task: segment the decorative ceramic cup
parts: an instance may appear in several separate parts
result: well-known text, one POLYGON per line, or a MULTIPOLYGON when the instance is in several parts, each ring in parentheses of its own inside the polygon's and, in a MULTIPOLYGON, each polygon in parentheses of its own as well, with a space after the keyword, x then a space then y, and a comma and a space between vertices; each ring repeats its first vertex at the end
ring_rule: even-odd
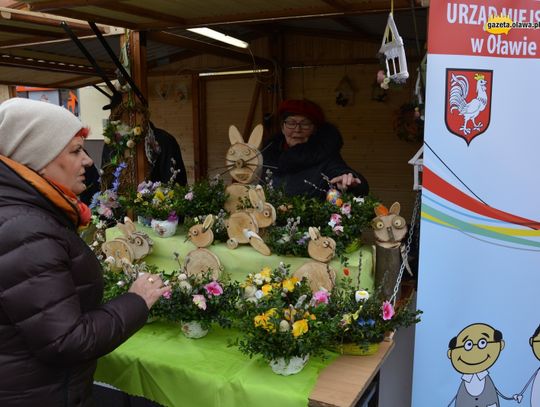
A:
POLYGON ((163 238, 173 236, 176 232, 177 227, 178 223, 178 220, 173 221, 165 220, 159 220, 153 219, 151 222, 151 226, 155 233, 159 236, 163 238))
POLYGON ((273 372, 277 374, 286 376, 296 374, 300 372, 305 366, 309 359, 309 354, 302 357, 295 356, 290 359, 287 363, 284 358, 277 358, 270 361, 270 366, 273 372))
POLYGON ((199 321, 188 321, 182 323, 181 328, 183 333, 187 338, 194 339, 202 338, 208 334, 208 329, 204 329, 199 321))

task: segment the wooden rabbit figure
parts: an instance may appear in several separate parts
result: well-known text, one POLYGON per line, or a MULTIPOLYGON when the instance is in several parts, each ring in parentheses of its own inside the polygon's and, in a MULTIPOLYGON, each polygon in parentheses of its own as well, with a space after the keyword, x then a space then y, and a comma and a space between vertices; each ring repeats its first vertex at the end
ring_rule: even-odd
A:
POLYGON ((258 185, 248 191, 248 196, 251 204, 253 208, 249 208, 247 211, 252 214, 255 219, 257 223, 259 228, 266 228, 274 224, 276 220, 277 215, 274 206, 266 201, 264 190, 261 185, 258 185))
POLYGON ((241 211, 232 213, 226 221, 227 233, 229 237, 226 245, 231 249, 237 248, 239 244, 246 244, 248 243, 260 253, 267 256, 271 254, 271 251, 259 235, 259 228, 258 223, 254 215, 247 211, 241 211))
POLYGON ((376 216, 372 221, 372 227, 374 232, 376 251, 375 284, 380 287, 383 295, 388 299, 392 296, 399 272, 402 259, 401 254, 400 246, 407 233, 407 227, 405 219, 399 215, 400 211, 400 204, 396 202, 392 204, 389 210, 383 205, 379 205, 374 209, 376 216))
POLYGON ((336 243, 331 237, 321 237, 319 229, 310 226, 309 233, 311 239, 308 245, 308 252, 313 261, 309 261, 302 265, 293 275, 299 279, 306 277, 313 292, 323 289, 331 291, 334 286, 336 277, 336 273, 328 264, 335 255, 336 243))
POLYGON ((232 124, 229 128, 229 138, 231 145, 226 155, 226 167, 230 168, 229 172, 234 181, 226 187, 226 192, 229 196, 224 206, 227 213, 234 213, 243 198, 246 198, 248 194, 248 185, 259 176, 263 164, 263 160, 259 150, 262 141, 263 131, 263 127, 260 123, 252 131, 247 144, 244 140, 238 129, 232 124))
POLYGON ((197 248, 188 253, 184 262, 184 272, 188 275, 199 275, 205 273, 210 270, 214 279, 218 278, 222 268, 219 258, 213 253, 205 248, 211 245, 214 239, 214 235, 212 230, 212 226, 214 222, 214 218, 212 215, 208 215, 202 224, 193 225, 188 232, 188 238, 197 248))
POLYGON ((154 242, 145 232, 137 231, 136 226, 129 217, 124 217, 124 223, 118 223, 116 227, 124 234, 102 244, 102 250, 105 255, 114 259, 113 267, 117 268, 121 268, 123 262, 132 263, 142 259, 152 251, 154 242))

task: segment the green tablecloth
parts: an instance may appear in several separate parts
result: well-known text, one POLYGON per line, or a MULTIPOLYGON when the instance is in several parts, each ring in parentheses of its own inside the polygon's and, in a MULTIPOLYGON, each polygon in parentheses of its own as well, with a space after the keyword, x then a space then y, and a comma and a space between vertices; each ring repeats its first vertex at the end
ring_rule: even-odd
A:
POLYGON ((296 375, 284 377, 273 373, 268 364, 259 358, 250 359, 241 353, 234 347, 227 347, 227 340, 236 337, 236 331, 213 327, 206 337, 199 339, 188 339, 183 336, 178 325, 162 322, 155 322, 147 325, 112 353, 100 359, 95 376, 95 381, 107 383, 129 394, 145 397, 166 406, 177 407, 183 406, 190 407, 305 407, 308 403, 308 398, 315 384, 320 371, 338 355, 328 352, 329 359, 311 358, 304 369, 296 375))
MULTIPOLYGON (((312 260, 308 258, 275 255, 265 256, 259 253, 249 245, 240 245, 237 249, 231 250, 223 243, 215 243, 207 248, 219 258, 226 272, 230 274, 234 280, 243 281, 248 273, 256 273, 266 266, 276 268, 280 262, 291 265, 291 271, 293 272, 306 262, 312 260)), ((180 260, 183 261, 188 253, 196 248, 190 241, 186 241, 186 234, 184 228, 179 228, 175 236, 164 238, 158 237, 151 228, 144 227, 137 225, 138 230, 146 232, 155 242, 152 253, 143 260, 149 264, 153 264, 166 271, 178 270, 179 266, 173 255, 174 251, 180 254, 180 260)), ((359 250, 347 255, 348 259, 347 267, 350 272, 350 276, 355 282, 358 274, 360 257, 362 261, 360 287, 370 290, 374 288, 374 271, 372 250, 371 246, 361 246, 359 250)), ((343 275, 344 266, 335 258, 329 265, 336 271, 338 278, 343 275)), ((107 240, 122 235, 120 231, 116 228, 107 229, 107 240)))
MULTIPOLYGON (((213 327, 208 336, 200 339, 185 339, 178 326, 171 323, 157 322, 146 326, 113 352, 99 360, 95 380, 107 383, 133 395, 143 396, 166 406, 211 407, 276 407, 305 407, 321 369, 337 356, 331 353, 326 361, 312 358, 300 374, 285 377, 274 374, 266 363, 259 358, 250 359, 233 347, 227 347, 227 340, 236 337, 235 331, 213 327)), ((207 248, 219 257, 226 272, 230 273, 233 279, 243 281, 248 274, 257 272, 266 266, 274 268, 281 262, 291 265, 292 272, 311 259, 279 256, 263 256, 247 244, 232 250, 221 242, 207 248)), ((155 242, 152 254, 146 257, 145 261, 169 272, 180 267, 172 255, 179 252, 181 261, 195 246, 185 239, 185 230, 180 229, 174 237, 160 238, 150 229, 137 225, 138 229, 147 232, 155 242)), ((368 289, 373 289, 373 260, 371 247, 363 247, 348 256, 348 268, 353 279, 357 278, 359 261, 361 258, 361 287, 368 289)), ((336 270, 338 277, 343 275, 343 266, 337 259, 329 264, 336 270)), ((121 234, 117 228, 107 230, 108 240, 121 234)))

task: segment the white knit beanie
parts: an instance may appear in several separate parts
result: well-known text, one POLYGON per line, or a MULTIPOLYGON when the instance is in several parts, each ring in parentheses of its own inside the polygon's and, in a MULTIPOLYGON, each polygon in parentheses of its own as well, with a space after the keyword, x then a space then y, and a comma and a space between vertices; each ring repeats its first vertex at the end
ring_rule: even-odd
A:
POLYGON ((39 171, 56 158, 77 133, 84 127, 80 120, 65 108, 50 103, 21 98, 12 98, 0 104, 0 154, 8 157, 35 170, 39 171))

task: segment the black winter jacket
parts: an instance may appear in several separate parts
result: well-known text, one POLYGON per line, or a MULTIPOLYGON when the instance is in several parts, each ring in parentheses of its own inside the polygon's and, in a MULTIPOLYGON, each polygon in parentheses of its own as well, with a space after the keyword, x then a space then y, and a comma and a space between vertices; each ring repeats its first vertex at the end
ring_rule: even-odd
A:
POLYGON ((263 170, 269 169, 273 172, 272 180, 274 187, 283 187, 286 194, 290 196, 301 195, 312 197, 324 197, 324 192, 330 187, 321 174, 325 175, 330 179, 349 172, 354 174, 361 180, 361 184, 348 190, 355 195, 360 196, 368 195, 369 187, 367 180, 359 173, 351 169, 342 158, 340 152, 343 143, 341 135, 336 127, 326 122, 318 128, 306 142, 289 148, 285 148, 285 136, 280 131, 263 146, 263 170), (311 184, 316 185, 318 189, 314 188, 311 184))
POLYGON ((23 166, 25 172, 8 162, 0 161, 0 407, 22 406, 33 407, 85 406, 89 402, 97 358, 113 350, 143 325, 147 319, 148 311, 143 298, 131 292, 101 306, 103 290, 102 270, 98 261, 90 249, 78 236, 75 225, 58 205, 62 196, 36 173, 23 166))

